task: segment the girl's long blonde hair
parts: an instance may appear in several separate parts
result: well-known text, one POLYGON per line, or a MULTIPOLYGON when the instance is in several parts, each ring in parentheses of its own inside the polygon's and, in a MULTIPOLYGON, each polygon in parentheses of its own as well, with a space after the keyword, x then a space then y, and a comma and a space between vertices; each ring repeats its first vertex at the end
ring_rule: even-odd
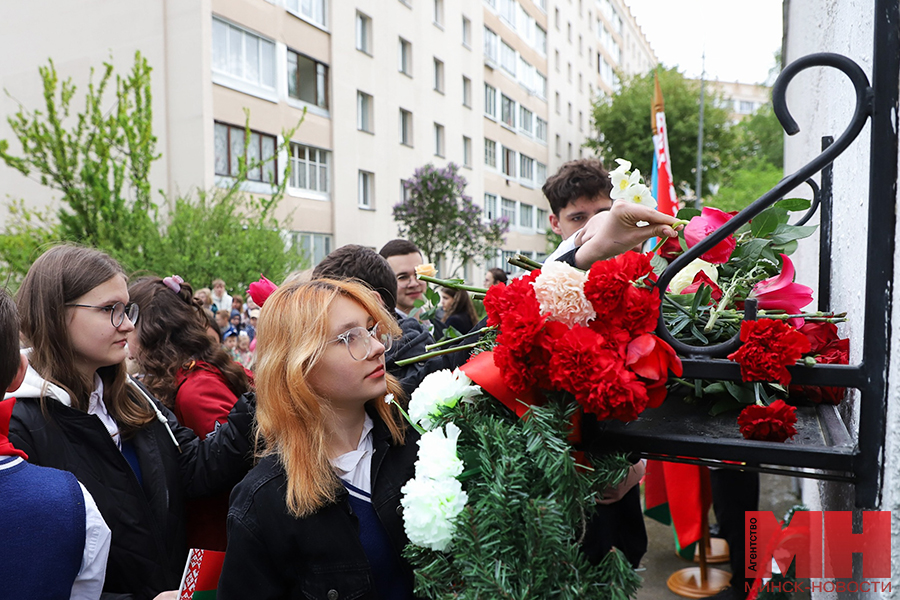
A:
MULTIPOLYGON (((340 486, 328 457, 326 422, 331 409, 330 401, 308 385, 308 375, 321 358, 329 341, 328 308, 338 296, 357 301, 376 321, 385 325, 395 337, 401 333, 395 319, 384 309, 375 293, 364 285, 348 281, 321 279, 305 283, 296 282, 283 284, 266 301, 259 316, 256 379, 258 436, 266 443, 262 455, 276 454, 285 469, 287 481, 286 502, 291 515, 302 517, 335 500, 340 486)), ((384 402, 384 396, 370 400, 389 429, 395 444, 403 443, 405 426, 395 406, 384 402)), ((400 398, 403 390, 393 376, 386 375, 388 392, 400 398)))

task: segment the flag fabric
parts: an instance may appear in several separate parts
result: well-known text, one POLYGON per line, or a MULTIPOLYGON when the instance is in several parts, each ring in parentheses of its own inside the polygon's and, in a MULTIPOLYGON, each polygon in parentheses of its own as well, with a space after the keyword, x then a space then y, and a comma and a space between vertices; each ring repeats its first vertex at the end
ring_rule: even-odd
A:
POLYGON ((189 553, 181 584, 178 591, 178 600, 215 600, 218 582, 225 556, 225 552, 199 549, 191 549, 189 553))
POLYGON ((698 542, 703 538, 703 516, 707 514, 711 505, 711 488, 708 468, 689 464, 652 461, 648 461, 645 476, 645 515, 666 525, 672 525, 676 544, 676 553, 688 560, 693 560, 698 542))
POLYGON ((651 109, 651 118, 654 148, 654 154, 652 166, 651 192, 657 201, 657 210, 673 216, 677 216, 678 208, 678 202, 673 183, 663 99, 658 77, 654 75, 655 85, 654 96, 651 109))

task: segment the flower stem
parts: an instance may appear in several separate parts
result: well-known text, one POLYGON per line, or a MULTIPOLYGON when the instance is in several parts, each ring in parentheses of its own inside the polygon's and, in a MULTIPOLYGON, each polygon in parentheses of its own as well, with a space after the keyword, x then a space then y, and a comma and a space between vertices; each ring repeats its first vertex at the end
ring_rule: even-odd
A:
POLYGON ((696 389, 696 385, 691 383, 684 379, 676 377, 671 377, 670 380, 693 389, 696 389))
POLYGON ((507 260, 508 264, 518 267, 530 272, 538 269, 541 267, 536 267, 526 262, 518 260, 518 254, 516 257, 512 257, 507 260))
POLYGON ((518 261, 527 264, 533 267, 533 269, 541 269, 543 266, 543 264, 532 259, 531 258, 521 254, 517 254, 513 257, 518 261))
POLYGON ((444 287, 462 290, 476 293, 485 294, 487 290, 481 287, 470 286, 457 280, 451 280, 441 279, 423 275, 416 276, 419 280, 437 284, 444 287))
POLYGON ((731 301, 737 289, 738 284, 741 282, 741 278, 735 278, 724 292, 722 297, 715 308, 711 312, 707 325, 703 328, 705 333, 709 333, 713 329, 718 318, 724 312, 725 308, 731 301))
POLYGON ((394 363, 398 366, 404 366, 439 356, 453 353, 461 351, 474 349, 479 344, 473 343, 456 347, 429 352, 412 358, 400 360, 394 363))
POLYGON ((466 338, 474 336, 496 329, 496 326, 487 326, 475 331, 470 332, 463 335, 438 342, 426 346, 424 350, 429 351, 452 344, 466 338))
POLYGON ((398 408, 402 415, 417 432, 421 435, 426 433, 425 429, 413 421, 410 417, 407 412, 396 400, 395 398, 390 401, 398 408))

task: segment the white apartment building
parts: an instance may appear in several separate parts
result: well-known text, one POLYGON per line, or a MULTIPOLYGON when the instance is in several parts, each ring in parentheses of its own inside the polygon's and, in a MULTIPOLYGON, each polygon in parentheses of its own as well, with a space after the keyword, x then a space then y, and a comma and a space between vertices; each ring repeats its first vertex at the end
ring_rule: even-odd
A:
MULTIPOLYGON (((272 170, 252 174, 248 192, 267 194, 290 160, 293 169, 280 210, 289 227, 288 237, 305 249, 314 263, 340 244, 356 243, 376 248, 398 235, 391 208, 404 197, 401 182, 421 165, 457 163, 468 182, 467 193, 484 206, 485 217, 504 216, 511 222, 505 249, 490 266, 503 264, 505 256, 518 250, 541 259, 547 250, 545 231, 549 207, 539 187, 565 161, 583 156, 582 144, 591 134, 591 101, 616 89, 616 72, 645 72, 658 61, 623 0, 174 0, 149 3, 72 0, 62 3, 37 0, 6 5, 0 28, 0 85, 11 94, 0 98, 4 117, 23 107, 42 108, 39 67, 52 57, 60 75, 84 90, 90 68, 111 60, 119 73, 127 72, 138 49, 152 65, 154 128, 162 158, 153 165, 151 186, 171 196, 224 183, 235 171, 239 154, 264 157, 273 154, 278 136, 304 119, 272 170), (253 133, 248 148, 244 148, 242 130, 246 113, 253 133)), ((0 167, 0 191, 37 207, 53 202, 53 193, 9 168, 0 167)), ((4 118, 0 124, 0 138, 15 142, 4 118)), ((485 265, 474 265, 465 275, 478 281, 485 265)))

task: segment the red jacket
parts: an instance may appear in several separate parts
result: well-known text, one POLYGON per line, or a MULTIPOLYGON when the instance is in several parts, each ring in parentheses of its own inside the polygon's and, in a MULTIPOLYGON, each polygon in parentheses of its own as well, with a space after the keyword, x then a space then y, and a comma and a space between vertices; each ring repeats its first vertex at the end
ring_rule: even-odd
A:
MULTIPOLYGON (((176 392, 174 412, 180 423, 194 431, 201 440, 215 433, 219 426, 227 421, 227 416, 238 399, 228 386, 227 381, 217 367, 202 361, 196 361, 179 370, 176 374, 176 392)), ((185 507, 188 547, 224 551, 226 546, 225 520, 227 515, 230 490, 215 495, 188 500, 185 507)), ((252 373, 246 372, 252 384, 252 373)))

